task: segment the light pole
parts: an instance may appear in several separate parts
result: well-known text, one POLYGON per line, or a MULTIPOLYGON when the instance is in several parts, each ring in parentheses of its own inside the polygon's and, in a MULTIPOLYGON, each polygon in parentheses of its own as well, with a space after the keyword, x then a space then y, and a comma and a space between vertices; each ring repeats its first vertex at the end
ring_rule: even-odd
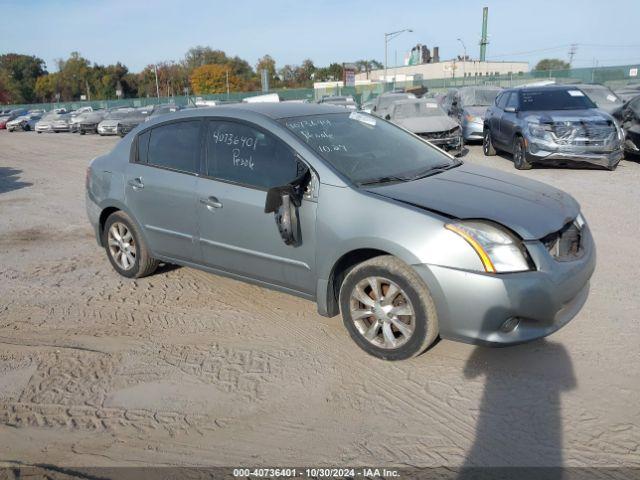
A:
POLYGON ((463 85, 465 84, 466 78, 466 59, 467 55, 466 50, 466 46, 461 38, 456 39, 460 42, 463 48, 463 74, 463 85))
POLYGON ((384 34, 385 45, 384 68, 384 84, 386 84, 387 78, 387 72, 388 46, 388 42, 399 35, 405 32, 413 32, 413 29, 403 29, 398 31, 387 33, 384 34))

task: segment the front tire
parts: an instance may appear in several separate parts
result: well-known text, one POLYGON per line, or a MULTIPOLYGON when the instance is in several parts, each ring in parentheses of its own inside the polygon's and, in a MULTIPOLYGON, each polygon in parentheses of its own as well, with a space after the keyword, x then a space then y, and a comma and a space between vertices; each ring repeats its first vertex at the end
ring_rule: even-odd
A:
POLYGON ((485 127, 483 134, 483 152, 485 156, 496 156, 496 151, 491 138, 491 134, 489 129, 485 127))
POLYGON ((514 141, 513 154, 513 160, 515 168, 519 170, 529 170, 532 168, 532 164, 527 160, 526 155, 526 148, 524 140, 522 136, 516 136, 514 141))
POLYGON ((436 308, 427 286, 414 269, 392 256, 379 256, 366 261, 354 267, 347 275, 341 287, 339 300, 344 324, 353 340, 366 352, 376 357, 387 360, 403 360, 419 355, 435 341, 439 332, 436 308))
POLYGON ((152 257, 137 226, 126 213, 119 211, 110 215, 105 223, 102 241, 109 259, 114 269, 121 275, 128 278, 140 278, 152 274, 160 263, 152 257))

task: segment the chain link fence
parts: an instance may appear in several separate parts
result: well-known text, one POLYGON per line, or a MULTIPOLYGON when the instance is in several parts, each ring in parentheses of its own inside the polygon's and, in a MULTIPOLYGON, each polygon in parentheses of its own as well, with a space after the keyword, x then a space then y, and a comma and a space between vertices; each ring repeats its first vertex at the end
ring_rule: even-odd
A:
MULTIPOLYGON (((312 102, 316 101, 327 95, 351 95, 360 105, 384 92, 396 89, 415 89, 426 88, 430 94, 444 93, 451 88, 474 85, 489 85, 507 88, 534 83, 550 81, 560 83, 600 83, 615 89, 631 83, 640 83, 640 64, 629 65, 606 67, 580 68, 565 70, 536 71, 497 75, 473 75, 403 82, 373 83, 347 87, 336 86, 319 89, 308 88, 292 89, 278 89, 268 92, 278 94, 281 100, 302 100, 312 102)), ((3 108, 18 108, 50 110, 54 108, 63 108, 71 110, 86 106, 94 108, 141 107, 159 103, 170 103, 182 106, 195 105, 196 99, 223 101, 239 101, 250 96, 263 95, 260 90, 250 92, 236 92, 191 96, 153 97, 87 101, 61 102, 3 106, 3 108)))

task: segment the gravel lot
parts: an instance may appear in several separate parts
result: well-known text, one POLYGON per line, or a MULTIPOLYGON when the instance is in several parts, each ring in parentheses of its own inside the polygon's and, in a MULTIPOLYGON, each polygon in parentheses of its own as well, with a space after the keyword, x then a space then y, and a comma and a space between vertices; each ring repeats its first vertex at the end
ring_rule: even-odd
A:
POLYGON ((577 198, 597 240, 599 258, 588 303, 570 324, 546 340, 511 348, 491 349, 442 341, 418 359, 390 364, 367 356, 353 344, 338 317, 328 319, 317 315, 314 303, 186 268, 165 268, 151 277, 131 281, 118 277, 96 244, 84 212, 84 175, 88 160, 111 149, 118 139, 89 136, 0 132, 0 460, 5 462, 44 463, 69 466, 132 465, 223 465, 230 466, 335 465, 511 465, 640 466, 640 304, 638 238, 640 231, 640 163, 623 161, 616 171, 545 169, 517 172, 507 157, 484 158, 479 146, 472 146, 465 160, 533 178, 566 190, 577 198))

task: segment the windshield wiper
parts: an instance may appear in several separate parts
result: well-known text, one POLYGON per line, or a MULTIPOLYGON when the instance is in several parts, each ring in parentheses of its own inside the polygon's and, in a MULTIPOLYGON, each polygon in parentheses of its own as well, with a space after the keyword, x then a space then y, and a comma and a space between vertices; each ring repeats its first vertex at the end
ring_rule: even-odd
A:
POLYGON ((407 181, 411 181, 416 180, 434 175, 456 167, 464 163, 459 160, 454 163, 436 166, 424 171, 417 174, 412 177, 406 178, 407 181))
POLYGON ((386 183, 395 182, 404 182, 410 180, 406 177, 390 176, 377 177, 379 178, 368 179, 361 181, 357 182, 360 186, 386 183))

